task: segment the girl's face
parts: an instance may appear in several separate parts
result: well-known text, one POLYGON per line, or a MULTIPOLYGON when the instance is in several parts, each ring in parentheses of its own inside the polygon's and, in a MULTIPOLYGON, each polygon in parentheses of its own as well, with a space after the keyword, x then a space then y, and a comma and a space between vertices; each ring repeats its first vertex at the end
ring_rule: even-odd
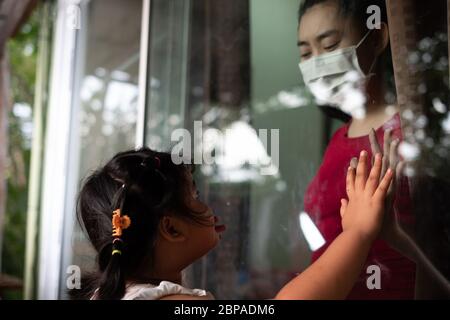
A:
MULTIPOLYGON (((310 7, 303 15, 299 24, 298 37, 298 44, 300 51, 301 62, 316 56, 339 49, 349 47, 360 42, 365 33, 351 18, 345 17, 340 13, 337 1, 329 0, 310 7)), ((367 73, 371 65, 375 58, 375 54, 370 41, 370 35, 361 45, 358 49, 358 59, 363 71, 367 73)))
POLYGON ((187 220, 186 225, 187 240, 186 245, 190 250, 195 259, 199 258, 207 253, 217 245, 223 231, 225 230, 225 225, 218 225, 218 219, 209 207, 199 199, 199 193, 196 187, 191 173, 188 174, 188 182, 190 185, 190 193, 187 200, 187 205, 191 208, 193 212, 197 212, 201 223, 197 223, 187 220))
POLYGON ((179 273, 195 261, 205 255, 218 244, 220 238, 220 234, 226 227, 217 224, 218 220, 212 213, 212 210, 198 198, 198 193, 192 178, 192 174, 189 172, 185 181, 188 187, 185 193, 185 204, 189 212, 185 214, 167 212, 161 219, 159 225, 159 233, 154 247, 154 251, 152 257, 155 263, 150 267, 152 274, 148 277, 154 279, 164 279, 170 277, 177 278, 173 275, 179 273))

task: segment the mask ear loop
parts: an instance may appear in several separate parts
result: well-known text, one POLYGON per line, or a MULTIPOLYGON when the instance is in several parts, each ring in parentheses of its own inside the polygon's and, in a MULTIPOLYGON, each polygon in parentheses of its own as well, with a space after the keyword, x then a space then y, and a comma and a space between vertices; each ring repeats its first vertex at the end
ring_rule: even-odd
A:
POLYGON ((356 46, 356 48, 359 48, 362 43, 366 40, 368 36, 372 33, 373 29, 370 29, 363 37, 356 46))
MULTIPOLYGON (((372 73, 372 71, 377 61, 377 57, 375 57, 373 62, 372 63, 366 76, 367 79, 375 75, 375 73, 372 73)), ((370 29, 363 37, 360 41, 356 46, 356 49, 358 49, 361 45, 367 38, 371 33, 372 33, 373 29, 370 29)))

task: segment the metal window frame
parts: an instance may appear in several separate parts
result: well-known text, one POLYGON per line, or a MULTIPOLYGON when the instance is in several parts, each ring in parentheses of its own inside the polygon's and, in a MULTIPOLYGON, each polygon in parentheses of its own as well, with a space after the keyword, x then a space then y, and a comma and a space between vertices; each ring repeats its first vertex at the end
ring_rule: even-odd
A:
POLYGON ((68 0, 59 0, 57 4, 57 13, 53 40, 55 44, 53 48, 49 100, 49 108, 47 112, 43 174, 41 217, 40 222, 40 245, 38 263, 38 298, 52 300, 58 298, 60 267, 62 254, 63 230, 65 207, 67 196, 67 175, 68 169, 70 132, 71 128, 72 88, 74 69, 74 57, 76 37, 76 29, 68 29, 67 7, 72 3, 68 0))
POLYGON ((147 112, 147 105, 149 101, 150 95, 148 91, 148 84, 149 80, 148 78, 149 70, 150 34, 151 12, 151 0, 143 0, 143 5, 141 25, 140 59, 139 72, 139 84, 138 109, 136 131, 136 149, 146 145, 146 134, 147 112))

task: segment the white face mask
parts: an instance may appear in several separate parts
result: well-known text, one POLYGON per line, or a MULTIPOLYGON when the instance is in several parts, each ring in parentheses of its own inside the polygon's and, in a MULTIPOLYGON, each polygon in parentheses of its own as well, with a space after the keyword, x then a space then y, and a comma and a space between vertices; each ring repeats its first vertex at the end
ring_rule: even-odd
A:
POLYGON ((366 79, 373 74, 370 74, 376 60, 373 62, 368 75, 364 74, 359 64, 357 53, 358 48, 370 34, 370 29, 357 45, 340 49, 311 58, 299 64, 299 67, 306 85, 315 97, 318 104, 334 106, 351 115, 357 117, 363 117, 365 114, 365 106, 366 98, 363 89, 366 79))

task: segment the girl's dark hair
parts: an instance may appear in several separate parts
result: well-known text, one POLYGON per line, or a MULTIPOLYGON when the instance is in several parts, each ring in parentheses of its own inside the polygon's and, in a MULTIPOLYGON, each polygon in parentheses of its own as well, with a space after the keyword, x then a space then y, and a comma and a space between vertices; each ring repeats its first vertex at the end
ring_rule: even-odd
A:
MULTIPOLYGON (((183 164, 178 165, 174 164, 169 153, 157 152, 146 148, 118 153, 103 167, 97 170, 86 179, 79 194, 77 204, 77 218, 97 253, 97 270, 82 279, 82 289, 75 289, 69 292, 73 299, 89 299, 97 288, 96 299, 119 299, 124 296, 126 289, 126 280, 139 282, 140 272, 145 268, 151 267, 153 260, 152 255, 159 223, 164 214, 169 213, 184 217, 198 223, 202 223, 200 213, 192 210, 187 204, 186 198, 190 191, 188 176, 190 168, 183 164), (113 241, 112 230, 112 215, 114 210, 120 208, 122 215, 128 215, 131 220, 131 226, 122 232, 121 241, 113 241), (114 249, 121 250, 121 254, 111 254, 114 249)), ((150 279, 141 279, 148 282, 150 279)))
MULTIPOLYGON (((313 6, 330 1, 334 1, 338 4, 339 12, 343 17, 351 17, 355 21, 357 26, 361 28, 361 34, 364 34, 367 30, 366 22, 369 16, 367 12, 367 8, 372 5, 375 5, 379 7, 381 12, 381 22, 388 23, 385 0, 305 0, 301 2, 298 13, 298 22, 300 22, 304 14, 313 6)), ((387 48, 379 64, 381 68, 387 69, 386 76, 389 91, 393 91, 394 85, 392 82, 392 69, 390 53, 390 48, 387 48)), ((334 107, 324 105, 318 107, 328 117, 346 122, 351 121, 351 116, 334 107)))

